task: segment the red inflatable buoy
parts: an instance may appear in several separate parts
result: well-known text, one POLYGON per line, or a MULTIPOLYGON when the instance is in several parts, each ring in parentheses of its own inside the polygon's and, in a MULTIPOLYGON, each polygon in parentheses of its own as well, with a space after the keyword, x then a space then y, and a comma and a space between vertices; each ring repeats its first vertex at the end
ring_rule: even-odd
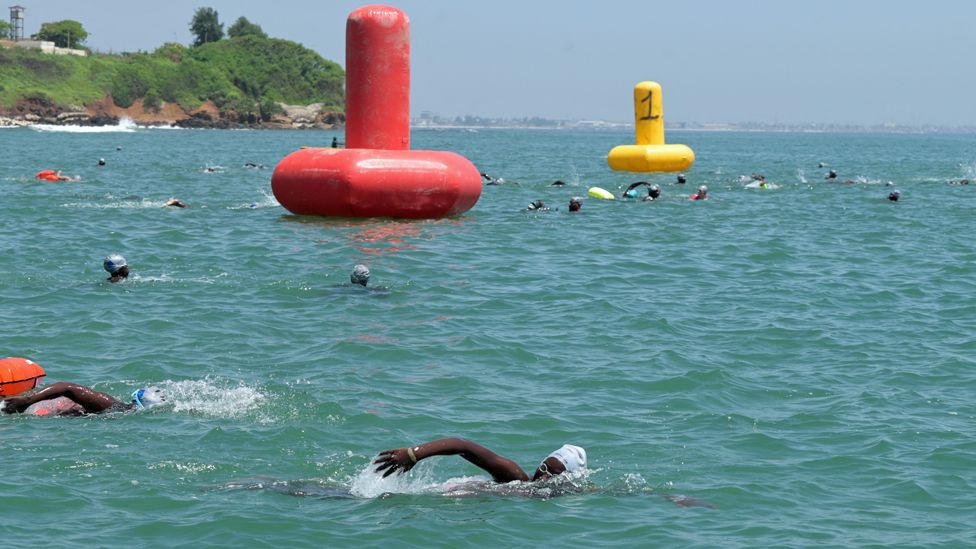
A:
POLYGON ((0 362, 0 397, 6 397, 13 396, 32 389, 36 387, 38 380, 46 375, 42 367, 28 359, 18 358, 2 358, 0 362))
POLYGON ((43 170, 39 172, 34 176, 38 179, 44 179, 49 176, 56 176, 56 171, 54 170, 43 170))
POLYGON ((409 20, 404 12, 391 6, 369 5, 354 10, 348 17, 346 32, 346 149, 312 148, 297 151, 284 158, 276 167, 272 177, 272 191, 281 205, 295 214, 354 217, 438 218, 462 213, 474 206, 480 196, 482 185, 479 171, 469 160, 455 153, 439 151, 411 151, 409 119, 409 20))

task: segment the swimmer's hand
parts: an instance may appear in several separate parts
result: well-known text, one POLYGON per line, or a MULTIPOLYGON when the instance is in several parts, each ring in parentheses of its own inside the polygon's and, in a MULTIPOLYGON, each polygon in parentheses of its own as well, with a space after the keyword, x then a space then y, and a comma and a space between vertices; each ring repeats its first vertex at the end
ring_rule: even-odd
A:
POLYGON ((1 409, 5 413, 11 414, 24 412, 23 411, 29 406, 27 397, 10 397, 3 400, 1 409))
POLYGON ((398 448, 380 452, 376 460, 372 464, 380 465, 373 471, 377 473, 383 472, 383 477, 385 478, 396 472, 400 473, 408 471, 413 468, 416 463, 410 456, 407 448, 398 448))

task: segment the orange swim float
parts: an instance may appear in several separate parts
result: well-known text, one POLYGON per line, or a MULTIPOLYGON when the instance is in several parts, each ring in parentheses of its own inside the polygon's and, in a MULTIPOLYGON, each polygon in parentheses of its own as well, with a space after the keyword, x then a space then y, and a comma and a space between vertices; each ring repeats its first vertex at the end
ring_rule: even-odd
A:
POLYGON ((16 395, 35 388, 39 379, 47 375, 42 367, 30 360, 22 358, 2 358, 0 362, 0 397, 7 397, 16 395))

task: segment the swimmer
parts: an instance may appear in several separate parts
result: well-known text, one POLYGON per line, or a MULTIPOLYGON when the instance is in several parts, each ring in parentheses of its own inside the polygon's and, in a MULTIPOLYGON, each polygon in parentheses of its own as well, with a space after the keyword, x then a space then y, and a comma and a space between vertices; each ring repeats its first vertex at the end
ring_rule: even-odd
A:
POLYGON ((570 212, 579 212, 581 209, 581 199, 578 197, 573 197, 569 202, 568 208, 570 212))
POLYGON ((80 178, 76 178, 72 179, 71 177, 63 175, 62 174, 61 170, 57 170, 55 177, 56 177, 58 181, 66 181, 75 182, 80 181, 80 178))
POLYGON ((658 199, 661 195, 661 190, 659 186, 655 184, 648 186, 648 195, 642 199, 645 201, 653 201, 658 199))
POLYGON ((564 186, 567 184, 561 180, 555 180, 549 186, 564 186))
POLYGON ((176 198, 171 198, 164 203, 164 207, 168 207, 168 206, 180 208, 188 208, 189 205, 176 198))
POLYGON ((526 209, 529 211, 549 211, 549 209, 541 199, 533 202, 528 205, 526 209))
POLYGON ((365 265, 357 264, 353 269, 350 276, 350 280, 352 284, 360 285, 366 288, 370 275, 370 271, 365 265))
POLYGON ((338 148, 338 141, 337 137, 334 136, 332 140, 331 147, 332 148, 338 148))
POLYGON ((621 196, 621 198, 635 198, 637 195, 636 188, 642 185, 649 186, 649 183, 645 181, 639 181, 629 185, 624 191, 621 196))
POLYGON ((707 190, 708 192, 707 186, 703 185, 697 189, 697 193, 690 195, 689 200, 707 200, 707 190))
POLYGON ((679 184, 685 184, 686 182, 686 178, 684 174, 678 174, 677 176, 676 183, 679 184))
POLYGON ((768 183, 765 179, 761 179, 760 181, 759 179, 759 188, 764 189, 770 188, 768 183))
POLYGON ((818 168, 821 168, 828 167, 828 165, 822 161, 818 163, 818 168))
POLYGON ((122 147, 121 146, 117 146, 116 149, 116 151, 122 151, 122 147))
POLYGON ((123 402, 107 394, 82 385, 66 382, 57 382, 29 396, 10 397, 2 401, 2 411, 7 414, 22 413, 31 413, 35 415, 83 415, 117 411, 132 411, 146 409, 166 401, 165 394, 158 388, 140 388, 133 392, 129 403, 123 402))
POLYGON ((125 258, 118 254, 112 254, 105 258, 103 262, 103 268, 111 275, 107 280, 112 283, 120 282, 126 279, 130 273, 125 258))
POLYGON ((968 185, 970 180, 966 179, 960 179, 958 180, 949 180, 948 184, 959 185, 968 185))
POLYGON ((900 191, 896 190, 888 194, 887 199, 890 201, 897 201, 899 200, 901 195, 900 191))
POLYGON ((837 173, 835 170, 831 169, 825 178, 827 180, 833 180, 837 178, 837 173))
POLYGON ((106 164, 106 162, 104 158, 99 158, 98 162, 97 163, 98 166, 105 166, 106 164))
POLYGON ((764 175, 756 173, 753 173, 750 177, 752 180, 757 181, 765 181, 766 179, 764 175))
MULTIPOLYGON (((251 162, 247 162, 243 164, 243 167, 247 168, 260 169, 264 169, 265 165, 263 164, 251 162)), ((216 169, 212 169, 208 167, 208 171, 212 172, 216 171, 216 169)))
POLYGON ((492 177, 486 173, 481 172, 483 173, 480 173, 480 176, 485 180, 486 184, 494 184, 493 181, 494 181, 492 177))
POLYGON ((379 453, 373 464, 379 466, 374 469, 374 473, 383 473, 384 478, 394 473, 401 473, 409 471, 420 461, 432 456, 443 455, 458 455, 491 475, 493 480, 498 483, 507 483, 515 481, 530 482, 545 480, 563 473, 585 472, 587 463, 585 450, 579 446, 564 445, 547 456, 540 464, 531 477, 517 464, 513 460, 499 455, 485 447, 465 439, 452 437, 432 441, 411 447, 386 450, 379 453))

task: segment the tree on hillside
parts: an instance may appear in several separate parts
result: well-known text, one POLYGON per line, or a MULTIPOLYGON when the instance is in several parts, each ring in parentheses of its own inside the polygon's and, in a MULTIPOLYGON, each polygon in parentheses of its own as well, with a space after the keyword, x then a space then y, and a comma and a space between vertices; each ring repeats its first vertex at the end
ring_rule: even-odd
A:
POLYGON ((70 48, 75 48, 84 47, 84 42, 87 38, 88 34, 83 28, 80 22, 72 20, 63 20, 58 22, 43 23, 39 32, 33 37, 39 40, 50 41, 54 42, 57 47, 70 48))
POLYGON ((11 25, 6 21, 0 19, 0 39, 6 39, 11 37, 11 33, 12 29, 11 25))
POLYGON ((263 38, 267 38, 267 35, 259 25, 251 22, 246 17, 241 16, 229 27, 227 33, 229 37, 234 38, 242 36, 252 35, 259 36, 263 38))
POLYGON ((220 40, 224 37, 223 23, 219 23, 218 12, 212 8, 197 8, 190 25, 190 30, 197 37, 193 45, 198 46, 203 44, 220 40))

